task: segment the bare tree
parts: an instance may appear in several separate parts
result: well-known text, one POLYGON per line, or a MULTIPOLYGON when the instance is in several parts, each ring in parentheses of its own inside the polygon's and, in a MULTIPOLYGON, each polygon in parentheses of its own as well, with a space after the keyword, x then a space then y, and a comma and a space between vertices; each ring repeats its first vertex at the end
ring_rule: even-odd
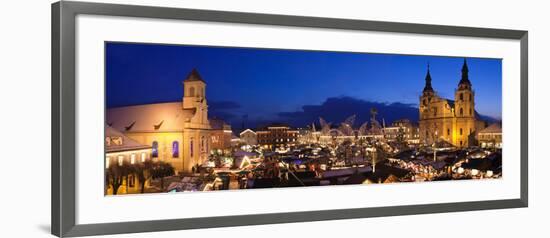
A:
POLYGON ((161 162, 154 163, 151 169, 151 175, 153 179, 160 179, 161 187, 161 188, 164 192, 164 178, 169 176, 173 176, 175 174, 175 170, 173 166, 170 164, 165 162, 159 161, 161 162))
POLYGON ((118 191, 118 190, 123 183, 124 181, 132 171, 132 169, 128 164, 124 162, 120 163, 117 161, 113 161, 115 162, 110 163, 107 169, 106 170, 106 178, 108 185, 112 187, 113 189, 113 195, 117 195, 118 191))

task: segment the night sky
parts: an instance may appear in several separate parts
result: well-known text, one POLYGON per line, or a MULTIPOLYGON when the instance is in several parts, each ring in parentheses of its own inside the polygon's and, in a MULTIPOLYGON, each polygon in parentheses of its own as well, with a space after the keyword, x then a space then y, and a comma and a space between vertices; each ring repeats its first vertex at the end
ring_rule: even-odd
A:
MULTIPOLYGON (((244 120, 246 127, 252 128, 274 122, 287 123, 294 126, 302 126, 318 120, 319 116, 338 124, 348 116, 356 113, 358 124, 367 119, 371 107, 378 107, 379 117, 388 122, 402 118, 418 121, 418 98, 424 86, 427 65, 429 62, 433 88, 443 97, 452 99, 459 80, 464 58, 425 56, 309 51, 169 45, 113 43, 106 43, 106 60, 107 108, 113 107, 173 101, 180 101, 183 95, 182 82, 193 68, 197 69, 207 84, 206 94, 209 105, 209 116, 222 118, 234 127, 241 128, 244 120)), ((476 110, 481 114, 499 120, 501 116, 502 87, 501 59, 490 59, 468 58, 469 73, 476 95, 476 110)))

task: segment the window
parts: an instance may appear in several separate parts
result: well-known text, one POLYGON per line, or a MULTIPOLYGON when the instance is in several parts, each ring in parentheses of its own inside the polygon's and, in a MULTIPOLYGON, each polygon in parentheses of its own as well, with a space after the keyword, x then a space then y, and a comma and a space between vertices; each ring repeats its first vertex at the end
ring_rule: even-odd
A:
POLYGON ((108 170, 110 163, 110 157, 107 156, 106 159, 106 167, 108 170))
POLYGON ((195 88, 194 87, 190 87, 189 92, 189 97, 195 97, 195 88))
POLYGON ((130 162, 131 164, 135 164, 135 160, 136 156, 135 154, 131 154, 130 158, 130 162))
POLYGON ((145 153, 141 153, 141 162, 144 162, 146 160, 147 156, 147 154, 145 153))
POLYGON ((472 114, 472 109, 470 107, 469 114, 470 116, 474 114, 472 114))
POLYGON ((472 101, 472 96, 473 95, 469 94, 469 101, 472 101))
POLYGON ((460 146, 462 146, 463 145, 463 141, 460 141, 460 146))
POLYGON ((158 143, 157 141, 153 141, 152 146, 152 157, 154 158, 158 158, 158 143))
POLYGON ((460 108, 459 112, 462 117, 463 114, 463 108, 460 108))
POLYGON ((449 137, 450 133, 450 129, 447 129, 447 134, 449 137))
POLYGON ((462 128, 460 128, 459 133, 461 135, 463 135, 463 132, 462 128))
POLYGON ((172 146, 172 158, 178 158, 179 156, 179 142, 177 141, 173 141, 172 146))
POLYGON ((121 155, 119 155, 118 158, 118 162, 119 166, 122 166, 123 165, 123 161, 124 157, 121 155))
POLYGON ((201 138, 201 146, 200 150, 201 152, 205 152, 206 151, 205 142, 205 138, 203 135, 201 138))
POLYGON ((463 93, 460 93, 459 96, 460 100, 463 101, 463 93))

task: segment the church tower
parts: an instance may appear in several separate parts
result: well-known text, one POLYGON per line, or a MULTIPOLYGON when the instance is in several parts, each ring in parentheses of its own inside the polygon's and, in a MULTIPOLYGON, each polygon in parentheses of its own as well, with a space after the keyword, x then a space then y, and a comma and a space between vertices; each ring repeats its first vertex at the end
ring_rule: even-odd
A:
POLYGON ((184 91, 183 104, 183 109, 195 110, 195 116, 191 119, 191 123, 205 124, 209 124, 208 119, 208 107, 205 93, 206 91, 206 84, 197 70, 193 69, 188 75, 186 79, 183 82, 184 91))
POLYGON ((461 147, 472 145, 474 143, 475 119, 475 94, 472 88, 472 85, 469 79, 469 71, 466 59, 464 61, 462 68, 462 75, 455 93, 455 106, 454 110, 456 119, 455 127, 453 131, 454 136, 453 143, 454 144, 461 147))
POLYGON ((425 78, 425 86, 423 90, 422 94, 420 98, 420 107, 419 105, 420 113, 420 119, 428 119, 430 116, 429 112, 430 106, 431 101, 435 94, 435 93, 432 87, 431 80, 432 82, 429 65, 428 64, 427 72, 425 78))

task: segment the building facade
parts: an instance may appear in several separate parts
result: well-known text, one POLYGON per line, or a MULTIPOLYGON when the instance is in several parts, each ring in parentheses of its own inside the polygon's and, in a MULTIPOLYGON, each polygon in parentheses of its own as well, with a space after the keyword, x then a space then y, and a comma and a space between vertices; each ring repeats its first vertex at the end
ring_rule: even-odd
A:
POLYGON ((205 93, 206 84, 196 69, 193 69, 183 81, 183 96, 182 101, 175 102, 148 104, 113 108, 107 109, 106 124, 122 132, 126 136, 141 144, 151 146, 151 158, 171 163, 177 172, 191 172, 192 167, 202 163, 208 159, 211 143, 211 127, 208 118, 208 106, 205 93))
POLYGON ((397 120, 392 123, 390 127, 383 127, 384 137, 387 141, 398 141, 400 140, 409 144, 417 144, 420 142, 419 135, 419 128, 408 119, 400 119, 402 120, 397 120))
POLYGON ((214 119, 210 119, 210 124, 212 129, 211 132, 211 137, 212 149, 224 151, 230 149, 232 145, 231 144, 232 135, 233 135, 231 126, 223 121, 224 120, 216 118, 214 119))
POLYGON ((256 131, 255 133, 252 129, 246 129, 240 133, 240 140, 242 144, 253 146, 258 144, 256 131))
POLYGON ((257 140, 258 144, 265 148, 274 149, 285 146, 291 146, 297 144, 298 131, 293 129, 288 126, 284 125, 272 125, 257 131, 257 140))
POLYGON ((444 140, 458 147, 467 147, 475 144, 476 119, 475 106, 475 94, 468 76, 468 68, 466 60, 464 60, 462 71, 462 76, 455 91, 455 96, 454 100, 446 99, 439 96, 432 87, 431 82, 432 79, 430 74, 429 67, 425 78, 425 86, 420 97, 419 110, 419 126, 420 142, 428 145, 440 140, 444 140))
POLYGON ((501 126, 497 123, 495 123, 482 130, 481 129, 477 135, 477 138, 479 142, 479 145, 483 148, 493 148, 502 149, 502 130, 501 126))
MULTIPOLYGON (((109 126, 106 126, 105 131, 105 168, 107 169, 117 163, 120 166, 124 164, 131 165, 142 163, 150 159, 151 147, 150 145, 144 145, 126 136, 119 131, 109 126)), ((117 191, 117 194, 138 193, 139 191, 137 184, 139 183, 137 177, 133 174, 129 174, 117 191)), ((105 195, 113 194, 113 187, 109 185, 106 180, 105 189, 105 195)))

